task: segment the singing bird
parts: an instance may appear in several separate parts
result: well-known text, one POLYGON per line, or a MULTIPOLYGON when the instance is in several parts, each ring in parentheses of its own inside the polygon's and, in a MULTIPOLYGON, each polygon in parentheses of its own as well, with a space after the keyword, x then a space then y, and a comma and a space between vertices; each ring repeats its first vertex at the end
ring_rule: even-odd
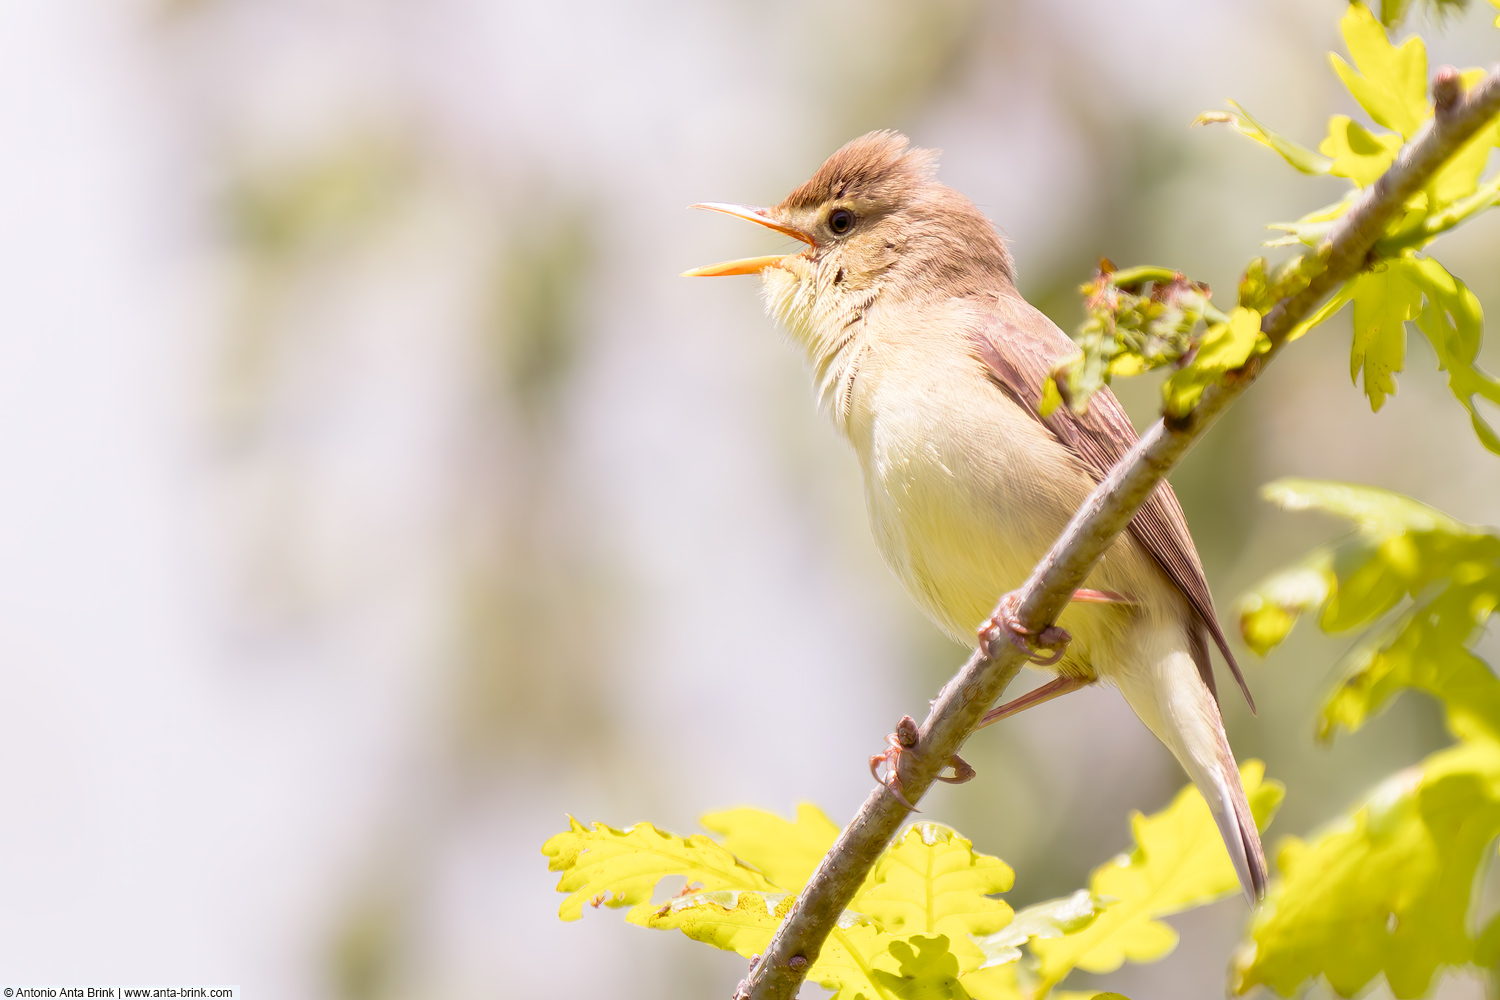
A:
MULTIPOLYGON (((799 253, 737 260, 684 272, 691 277, 759 273, 768 310, 807 354, 820 403, 858 456, 871 528, 884 559, 922 610, 952 638, 972 646, 1001 596, 1018 588, 1098 482, 1137 439, 1132 424, 1108 388, 1094 395, 1083 418, 1061 406, 1045 419, 1037 412, 1044 381, 1056 361, 1076 351, 1068 336, 1016 292, 1012 258, 994 227, 969 199, 935 180, 936 152, 911 147, 903 134, 878 130, 847 143, 781 203, 767 209, 709 202, 699 206, 759 223, 807 244, 799 253)), ((1097 680, 1116 685, 1138 717, 1175 756, 1209 803, 1248 900, 1262 898, 1267 878, 1263 850, 1219 712, 1208 642, 1219 648, 1247 699, 1251 697, 1224 637, 1184 514, 1168 483, 1162 484, 1102 558, 1087 581, 1096 603, 1071 602, 1059 621, 1072 638, 1054 664, 1058 678, 986 717, 992 720, 1097 680)))

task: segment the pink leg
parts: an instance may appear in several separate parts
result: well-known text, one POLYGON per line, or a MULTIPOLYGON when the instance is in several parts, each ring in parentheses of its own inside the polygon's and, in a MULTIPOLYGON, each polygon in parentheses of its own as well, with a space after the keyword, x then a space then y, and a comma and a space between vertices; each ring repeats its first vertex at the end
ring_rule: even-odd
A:
POLYGON ((1093 682, 1070 676, 1060 676, 1022 696, 993 709, 984 716, 976 729, 984 727, 1012 716, 1026 709, 1046 702, 1092 683, 1093 682))
POLYGON ((1135 604, 1135 600, 1125 595, 1110 591, 1086 589, 1077 589, 1072 596, 1071 601, 1086 603, 1102 603, 1135 604))

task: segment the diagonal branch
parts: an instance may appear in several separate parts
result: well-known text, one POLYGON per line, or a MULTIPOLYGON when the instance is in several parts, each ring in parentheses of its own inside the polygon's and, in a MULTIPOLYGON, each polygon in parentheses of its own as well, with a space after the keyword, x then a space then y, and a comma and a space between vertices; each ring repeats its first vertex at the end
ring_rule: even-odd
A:
MULTIPOLYGON (((1465 95, 1456 70, 1444 67, 1433 78, 1436 117, 1344 217, 1317 253, 1325 265, 1306 287, 1275 304, 1261 324, 1273 347, 1206 389, 1196 409, 1181 421, 1157 421, 1102 481, 1016 595, 1020 624, 1036 632, 1053 623, 1101 556, 1165 476, 1208 428, 1256 379, 1285 344, 1287 335, 1333 291, 1368 264, 1375 242, 1398 211, 1470 139, 1500 111, 1500 70, 1494 71, 1465 95)), ((824 941, 910 810, 884 787, 876 787, 820 865, 768 947, 736 992, 736 1000, 792 1000, 824 941)), ((976 652, 939 693, 911 748, 899 756, 900 787, 911 801, 919 800, 1024 664, 1027 654, 1003 640, 976 652)))

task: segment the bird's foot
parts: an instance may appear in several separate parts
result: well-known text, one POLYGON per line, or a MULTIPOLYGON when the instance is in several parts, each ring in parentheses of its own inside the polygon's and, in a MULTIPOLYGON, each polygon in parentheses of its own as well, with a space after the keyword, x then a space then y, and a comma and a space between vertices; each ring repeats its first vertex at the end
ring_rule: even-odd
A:
MULTIPOLYGON (((987 656, 993 655, 993 645, 1003 637, 1027 654, 1029 661, 1040 666, 1054 665, 1061 660, 1072 635, 1060 626, 1053 625, 1036 632, 1026 628, 1018 620, 1019 596, 1014 591, 1003 598, 996 614, 977 630, 981 646, 987 656)), ((1088 592, 1104 594, 1109 592, 1088 592)), ((1121 596, 1110 594, 1111 598, 1121 596)))
POLYGON ((937 780, 952 784, 961 784, 973 779, 977 774, 976 770, 958 755, 954 754, 950 759, 949 763, 954 772, 951 776, 941 774, 937 775, 937 780))
MULTIPOLYGON (((889 790, 902 805, 914 812, 921 811, 903 796, 901 789, 899 763, 901 754, 914 748, 918 741, 917 724, 910 716, 903 716, 897 725, 896 731, 886 737, 887 749, 881 753, 870 757, 870 770, 875 780, 889 790), (883 762, 887 768, 883 779, 879 772, 879 768, 883 762)), ((937 780, 952 784, 966 783, 977 775, 975 769, 955 753, 948 762, 953 769, 953 775, 937 774, 937 780)))
POLYGON ((886 737, 887 749, 881 753, 871 756, 869 760, 871 775, 882 785, 904 806, 915 813, 920 811, 902 795, 899 768, 900 755, 904 752, 915 747, 917 743, 917 724, 910 715, 902 717, 893 733, 886 737), (878 769, 883 762, 886 767, 885 778, 881 777, 878 769))

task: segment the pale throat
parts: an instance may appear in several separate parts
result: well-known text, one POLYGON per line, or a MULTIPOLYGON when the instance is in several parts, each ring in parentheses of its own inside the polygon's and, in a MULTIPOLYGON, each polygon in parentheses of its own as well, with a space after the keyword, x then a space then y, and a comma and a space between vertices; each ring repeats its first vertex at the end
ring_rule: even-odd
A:
POLYGON ((835 259, 815 262, 802 258, 789 258, 780 266, 770 267, 761 272, 763 293, 768 311, 804 351, 812 368, 819 407, 826 410, 839 430, 848 435, 848 421, 861 361, 869 345, 866 312, 878 295, 878 287, 853 288, 835 259))

